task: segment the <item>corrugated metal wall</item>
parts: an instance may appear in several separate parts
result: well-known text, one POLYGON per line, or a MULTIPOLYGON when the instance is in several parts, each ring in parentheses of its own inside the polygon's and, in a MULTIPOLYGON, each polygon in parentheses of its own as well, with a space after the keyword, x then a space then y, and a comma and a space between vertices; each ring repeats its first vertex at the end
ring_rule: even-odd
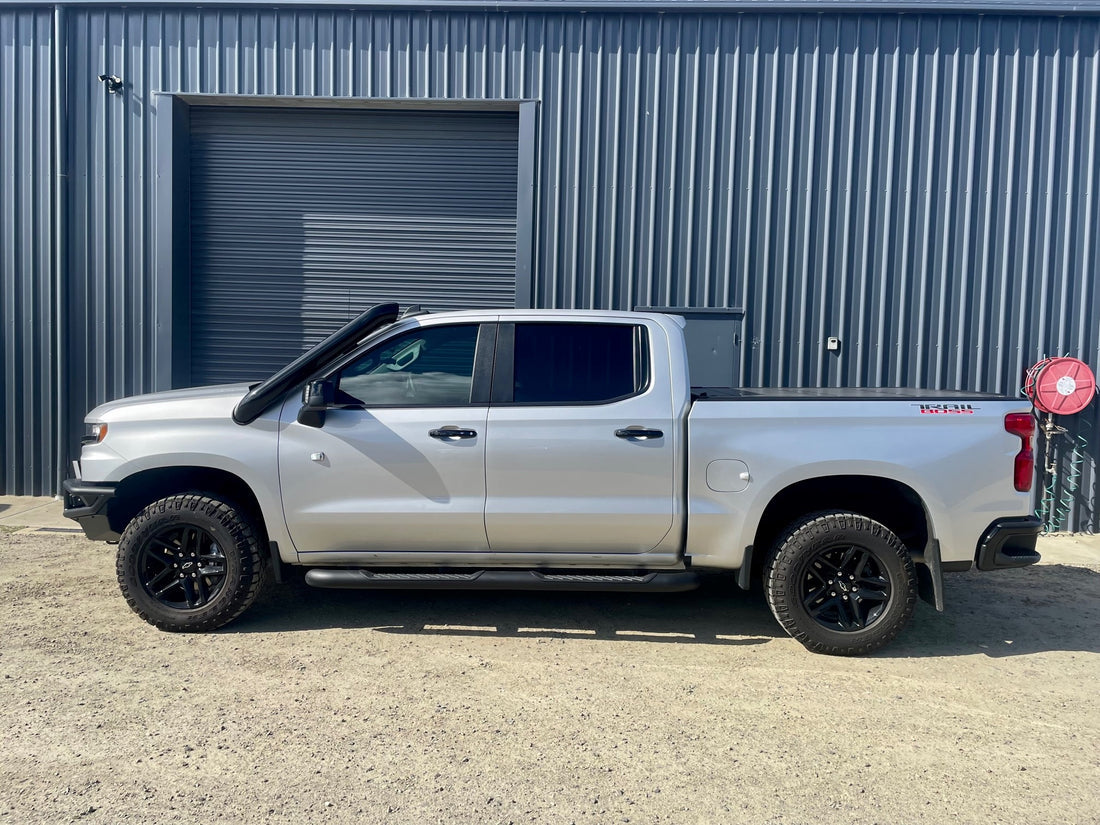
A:
MULTIPOLYGON (((69 17, 72 177, 70 292, 71 391, 74 408, 152 387, 152 213, 155 190, 153 91, 382 97, 523 98, 540 100, 535 203, 535 305, 628 308, 637 305, 744 306, 743 374, 749 384, 899 384, 1013 392, 1023 367, 1047 354, 1072 354, 1100 367, 1100 166, 1096 148, 1100 120, 1100 22, 1099 18, 979 15, 452 12, 371 12, 359 10, 130 9, 71 9, 69 17), (125 95, 109 97, 94 77, 105 70, 126 80, 125 95), (828 335, 843 339, 839 356, 823 350, 828 335)), ((1097 529, 1094 444, 1069 527, 1097 529)), ((1087 416, 1093 443, 1100 438, 1096 407, 1087 416)))
POLYGON ((56 428, 56 362, 54 349, 55 263, 52 228, 54 215, 53 88, 54 64, 52 11, 48 10, 0 11, 0 201, 0 391, 3 395, 3 408, 0 414, 0 458, 3 464, 3 490, 31 494, 52 493, 57 469, 56 428))

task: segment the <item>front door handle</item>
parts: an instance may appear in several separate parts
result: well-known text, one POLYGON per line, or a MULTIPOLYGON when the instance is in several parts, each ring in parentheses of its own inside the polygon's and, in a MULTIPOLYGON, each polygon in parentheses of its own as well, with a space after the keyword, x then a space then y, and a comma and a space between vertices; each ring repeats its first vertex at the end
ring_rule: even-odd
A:
POLYGON ((447 426, 442 428, 433 429, 428 432, 429 436, 433 438, 450 441, 452 440, 476 438, 477 434, 476 430, 455 427, 451 426, 447 426))
POLYGON ((662 438, 664 434, 662 430, 646 428, 638 426, 632 426, 625 428, 615 430, 616 437, 627 439, 640 440, 645 440, 662 438))

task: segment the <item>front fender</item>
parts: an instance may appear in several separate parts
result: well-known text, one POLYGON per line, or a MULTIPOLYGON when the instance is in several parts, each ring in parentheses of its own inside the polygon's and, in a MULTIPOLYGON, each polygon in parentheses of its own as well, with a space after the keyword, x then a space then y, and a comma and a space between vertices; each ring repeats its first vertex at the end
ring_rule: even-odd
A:
POLYGON ((244 427, 227 420, 172 421, 152 422, 129 421, 111 425, 103 443, 85 446, 80 461, 81 480, 86 483, 116 485, 141 472, 179 468, 211 469, 233 474, 249 487, 259 504, 270 540, 278 544, 282 559, 289 563, 297 562, 297 557, 283 518, 277 456, 278 452, 279 422, 275 416, 269 414, 244 427))

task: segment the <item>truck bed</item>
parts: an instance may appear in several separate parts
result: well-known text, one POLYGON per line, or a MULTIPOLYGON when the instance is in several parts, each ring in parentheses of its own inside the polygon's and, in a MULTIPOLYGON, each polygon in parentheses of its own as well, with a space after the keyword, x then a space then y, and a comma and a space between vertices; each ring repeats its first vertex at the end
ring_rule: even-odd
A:
POLYGON ((741 560, 721 557, 755 542, 740 526, 760 523, 762 508, 786 488, 809 478, 874 478, 902 484, 921 501, 933 524, 944 562, 972 560, 978 542, 994 515, 1024 516, 1029 510, 1029 496, 1013 489, 1013 460, 1021 448, 1020 438, 1004 430, 1005 415, 1029 410, 1028 401, 990 394, 916 389, 875 388, 703 389, 707 395, 697 395, 688 416, 689 544, 695 565, 736 567, 741 560))

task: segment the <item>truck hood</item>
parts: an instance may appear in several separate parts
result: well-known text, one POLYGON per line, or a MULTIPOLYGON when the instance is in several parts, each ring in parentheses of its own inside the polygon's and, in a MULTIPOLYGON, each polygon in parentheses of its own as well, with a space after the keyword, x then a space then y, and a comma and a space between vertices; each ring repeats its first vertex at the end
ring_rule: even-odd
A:
POLYGON ((98 406, 88 413, 85 420, 90 423, 155 418, 197 418, 228 417, 237 403, 249 390, 251 384, 241 383, 198 387, 147 394, 118 399, 98 406))

